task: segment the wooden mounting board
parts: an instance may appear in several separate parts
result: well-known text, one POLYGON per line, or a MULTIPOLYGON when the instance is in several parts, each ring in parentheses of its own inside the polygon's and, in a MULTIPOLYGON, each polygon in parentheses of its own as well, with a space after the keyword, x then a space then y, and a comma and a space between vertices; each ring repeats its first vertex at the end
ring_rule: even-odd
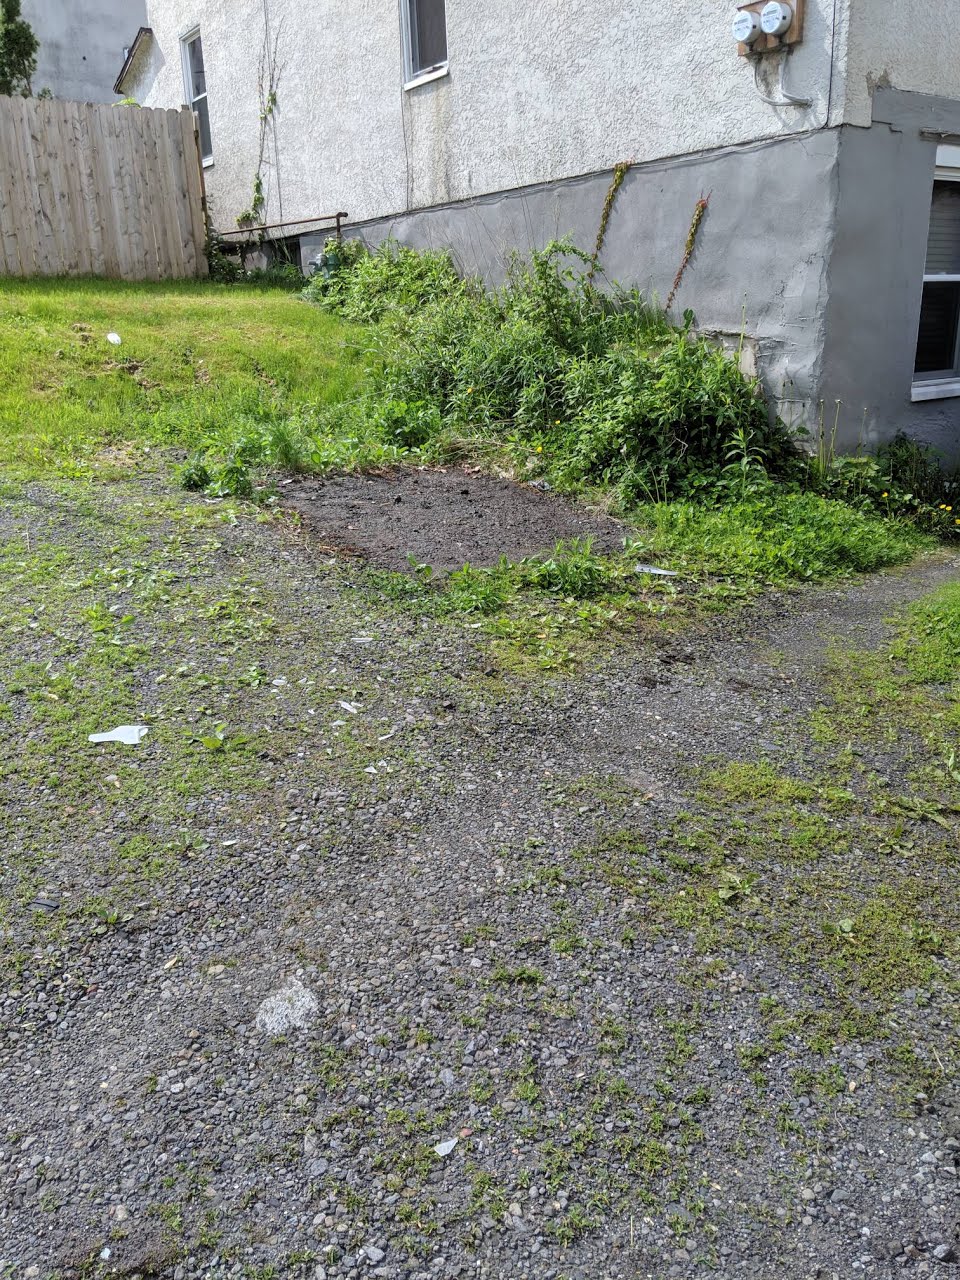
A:
MULTIPOLYGON (((786 0, 792 9, 794 16, 790 27, 781 37, 770 37, 762 35, 750 46, 742 43, 738 45, 739 54, 744 57, 752 55, 773 52, 782 47, 796 44, 802 42, 805 0, 786 0)), ((749 2, 737 4, 738 10, 755 12, 759 16, 767 0, 749 0, 749 2)))

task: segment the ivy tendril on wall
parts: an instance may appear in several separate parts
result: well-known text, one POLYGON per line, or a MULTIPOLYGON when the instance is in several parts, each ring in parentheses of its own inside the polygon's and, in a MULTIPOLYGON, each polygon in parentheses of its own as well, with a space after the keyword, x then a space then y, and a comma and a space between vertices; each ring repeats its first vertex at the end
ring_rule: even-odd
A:
POLYGON ((264 38, 258 70, 259 122, 259 143, 257 167, 253 182, 252 200, 249 208, 239 214, 236 221, 239 228, 253 227, 263 221, 266 208, 266 197, 263 175, 266 153, 268 130, 279 101, 278 92, 282 68, 278 61, 278 50, 283 28, 283 20, 278 25, 276 34, 271 44, 269 25, 265 19, 264 38))
POLYGON ((709 204, 711 193, 701 196, 695 206, 685 245, 684 255, 674 279, 672 287, 665 304, 665 311, 669 311, 680 287, 687 268, 691 260, 696 244, 698 234, 709 204))
POLYGON ((588 281, 592 281, 598 266, 605 239, 610 218, 616 199, 627 173, 632 165, 633 161, 623 161, 615 165, 613 172, 613 177, 604 202, 594 251, 587 275, 588 281))

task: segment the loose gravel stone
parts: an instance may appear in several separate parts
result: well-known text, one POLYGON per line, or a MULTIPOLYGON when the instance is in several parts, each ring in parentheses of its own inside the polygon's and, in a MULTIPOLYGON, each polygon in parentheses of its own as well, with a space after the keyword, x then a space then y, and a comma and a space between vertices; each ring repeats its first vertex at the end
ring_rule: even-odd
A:
POLYGON ((955 1033, 955 975, 940 955, 872 1022, 835 973, 797 964, 752 931, 780 884, 803 896, 815 869, 833 874, 830 924, 861 885, 912 876, 923 900, 953 902, 955 870, 939 877, 929 852, 942 827, 882 808, 910 790, 921 759, 878 738, 831 793, 829 806, 789 797, 775 832, 757 827, 764 877, 746 889, 732 833, 759 820, 751 796, 717 836, 705 830, 704 771, 758 760, 807 780, 823 747, 813 732, 830 640, 869 650, 889 637, 885 620, 902 603, 957 575, 956 563, 934 558, 896 573, 764 601, 688 634, 621 640, 573 675, 509 670, 502 647, 468 623, 424 618, 399 605, 362 566, 338 561, 287 520, 174 497, 147 481, 25 492, 0 509, 0 533, 16 553, 0 591, 6 645, 0 661, 0 796, 5 810, 0 1023, 0 1270, 30 1277, 292 1278, 623 1280, 920 1275, 952 1266, 956 1232, 960 1105, 935 1067, 904 1085, 905 1046, 947 1045, 955 1033), (150 722, 137 754, 88 744, 79 728, 114 699, 118 723, 150 722), (887 841, 860 846, 855 809, 883 809, 887 841), (733 906, 693 894, 702 879, 719 888, 724 869, 739 879, 733 906), (821 842, 814 857, 786 845, 798 826, 821 842))

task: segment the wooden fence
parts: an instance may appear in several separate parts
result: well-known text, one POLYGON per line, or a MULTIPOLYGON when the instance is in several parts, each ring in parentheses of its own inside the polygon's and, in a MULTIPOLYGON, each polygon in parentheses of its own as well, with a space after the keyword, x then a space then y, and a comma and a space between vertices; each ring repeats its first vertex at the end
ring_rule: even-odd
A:
POLYGON ((24 276, 95 275, 132 280, 154 280, 203 276, 208 273, 202 172, 193 114, 189 109, 167 110, 0 97, 0 275, 24 276))

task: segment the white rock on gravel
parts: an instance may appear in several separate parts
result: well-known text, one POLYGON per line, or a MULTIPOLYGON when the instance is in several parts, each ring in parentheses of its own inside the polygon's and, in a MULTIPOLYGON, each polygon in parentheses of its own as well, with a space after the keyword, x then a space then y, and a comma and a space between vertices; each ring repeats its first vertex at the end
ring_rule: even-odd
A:
POLYGON ((295 1029, 306 1029, 315 1020, 319 1007, 316 997, 297 979, 290 979, 279 991, 268 997, 261 1004, 256 1015, 256 1027, 263 1035, 278 1036, 295 1029))

